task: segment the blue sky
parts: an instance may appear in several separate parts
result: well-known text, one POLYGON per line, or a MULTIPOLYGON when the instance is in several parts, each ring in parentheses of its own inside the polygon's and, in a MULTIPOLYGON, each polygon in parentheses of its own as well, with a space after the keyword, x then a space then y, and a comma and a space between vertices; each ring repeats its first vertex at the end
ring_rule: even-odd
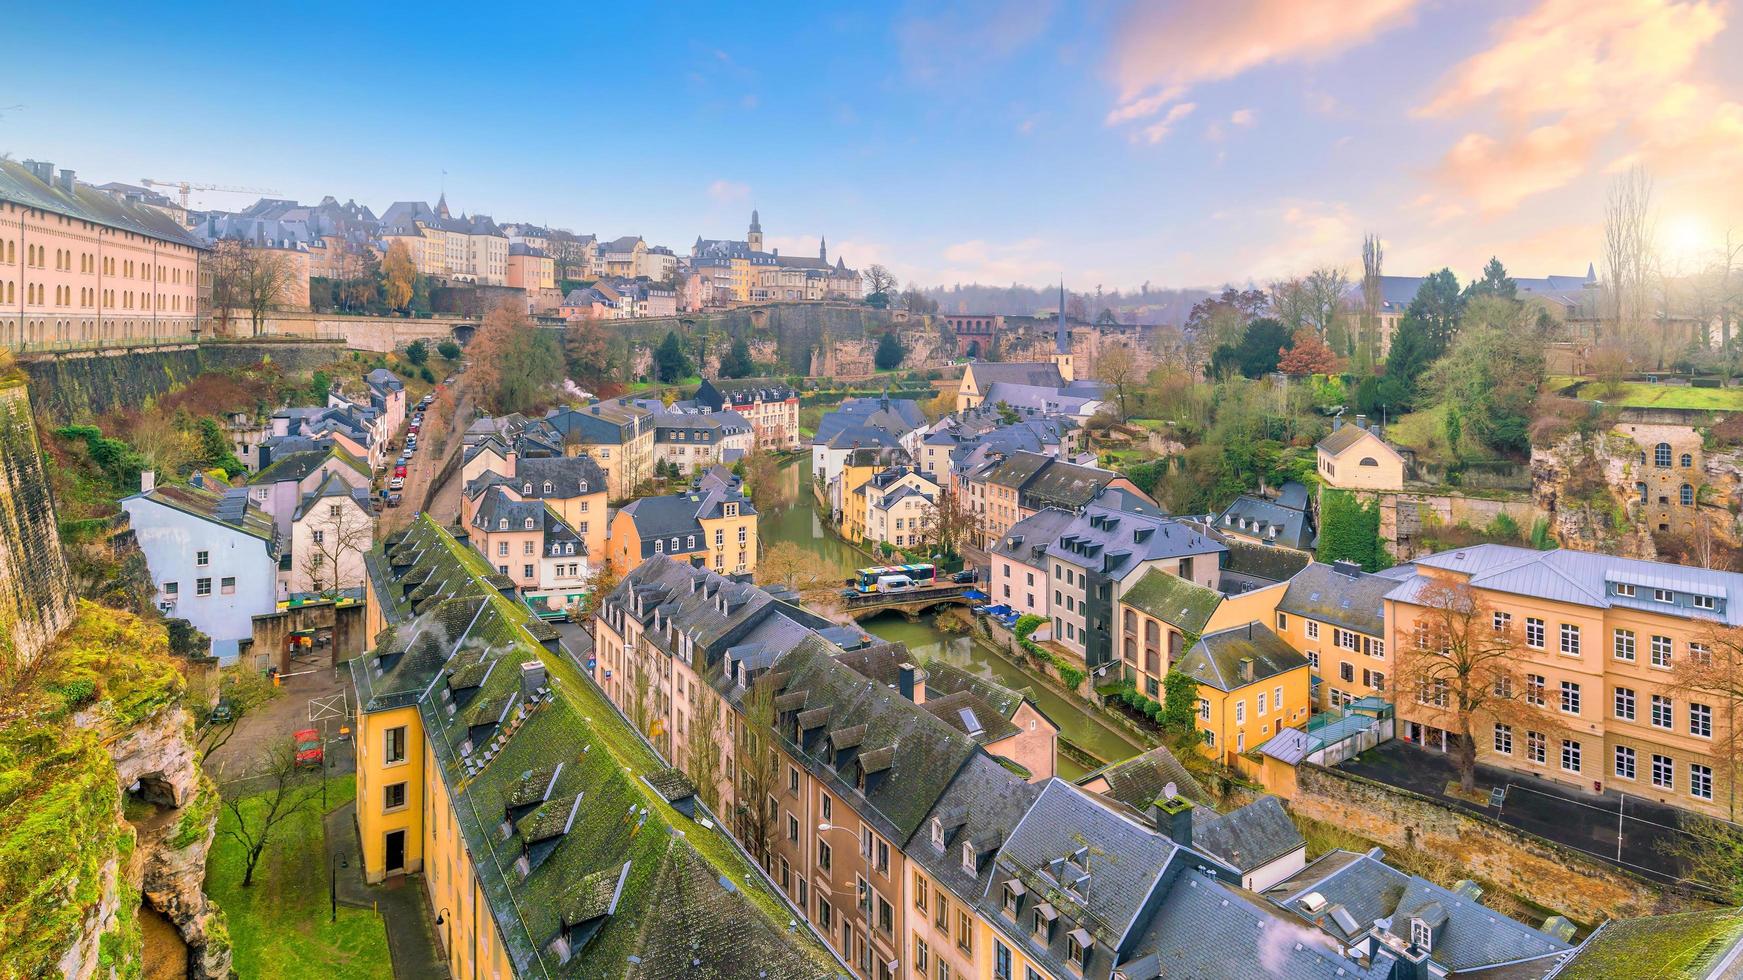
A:
MULTIPOLYGON (((1743 59, 1734 10, 1720 0, 1228 0, 1214 4, 980 0, 951 5, 693 4, 557 8, 374 4, 180 4, 173 15, 75 3, 26 5, 7 13, 8 56, 0 67, 0 152, 52 160, 96 181, 149 177, 269 188, 306 201, 354 198, 380 211, 394 199, 434 199, 445 178, 451 207, 686 248, 695 237, 740 237, 754 205, 773 246, 812 252, 820 233, 854 266, 882 262, 918 283, 1048 281, 1063 275, 1074 288, 1203 285, 1266 279, 1330 263, 1356 270, 1364 231, 1387 241, 1389 273, 1418 274, 1447 263, 1467 277, 1493 252, 1522 275, 1581 271, 1599 256, 1603 190, 1616 171, 1638 160, 1655 176, 1666 251, 1691 262, 1730 225, 1743 230, 1743 59)), ((249 197, 208 195, 211 206, 238 207, 249 197)))

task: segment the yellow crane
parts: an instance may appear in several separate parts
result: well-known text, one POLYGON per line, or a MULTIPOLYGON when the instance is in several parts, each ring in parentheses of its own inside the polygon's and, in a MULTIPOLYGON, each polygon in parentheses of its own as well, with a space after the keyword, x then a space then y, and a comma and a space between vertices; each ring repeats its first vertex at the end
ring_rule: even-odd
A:
POLYGON ((190 192, 194 191, 268 195, 276 195, 280 192, 269 189, 254 188, 196 183, 185 181, 162 181, 143 177, 140 182, 145 187, 173 188, 179 192, 180 205, 185 211, 188 207, 190 192))

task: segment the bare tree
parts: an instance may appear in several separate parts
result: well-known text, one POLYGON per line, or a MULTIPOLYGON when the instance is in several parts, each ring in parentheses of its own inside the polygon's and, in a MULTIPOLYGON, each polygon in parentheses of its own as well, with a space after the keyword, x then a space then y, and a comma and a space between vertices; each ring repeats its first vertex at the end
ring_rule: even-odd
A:
POLYGON ((1728 228, 1719 261, 1717 300, 1721 334, 1721 349, 1728 352, 1731 348, 1732 330, 1738 325, 1743 308, 1743 269, 1738 268, 1743 256, 1743 241, 1734 240, 1734 232, 1728 228))
POLYGON ((865 281, 867 294, 882 294, 889 296, 897 284, 897 278, 888 268, 880 264, 874 264, 863 271, 862 276, 865 281))
POLYGON ((1119 407, 1119 420, 1123 422, 1129 415, 1127 400, 1130 389, 1142 381, 1145 374, 1138 366, 1133 350, 1123 344, 1114 344, 1098 353, 1095 362, 1096 377, 1113 388, 1119 407))
POLYGON ((1611 184, 1605 208, 1606 309, 1604 318, 1609 321, 1614 339, 1638 337, 1646 319, 1648 282, 1653 263, 1652 255, 1655 230, 1651 208, 1652 181, 1643 168, 1635 166, 1611 184))
POLYGON ((739 780, 737 813, 741 840, 752 854, 767 867, 776 823, 773 800, 779 774, 779 762, 773 739, 776 717, 773 682, 767 671, 753 681, 742 702, 743 717, 735 749, 739 780))
POLYGON ((308 505, 319 510, 310 520, 308 538, 302 542, 304 554, 296 557, 311 592, 329 596, 363 586, 363 557, 373 543, 374 522, 354 501, 323 498, 308 505))
POLYGON ((959 554, 965 544, 983 545, 981 539, 984 533, 984 516, 975 511, 971 504, 954 491, 951 480, 946 479, 938 494, 923 513, 921 535, 927 544, 948 554, 959 554))
POLYGON ((203 759, 209 757, 230 740, 243 718, 278 695, 282 689, 274 687, 262 672, 236 666, 213 675, 204 696, 190 699, 195 729, 195 745, 203 759))
POLYGON ((1364 368, 1379 360, 1381 346, 1379 336, 1379 313, 1383 297, 1382 286, 1383 246, 1378 235, 1369 234, 1364 237, 1362 253, 1363 259, 1362 308, 1358 346, 1359 362, 1364 368))
POLYGON ((1283 323, 1289 335, 1293 336, 1294 332, 1302 327, 1311 325, 1310 312, 1311 301, 1304 281, 1298 278, 1274 281, 1269 288, 1270 309, 1273 316, 1283 323))
POLYGON ((320 797, 322 783, 297 765, 294 748, 287 742, 280 741, 271 751, 252 778, 235 785, 251 787, 263 780, 268 788, 263 792, 245 795, 233 790, 224 794, 223 805, 232 818, 221 825, 221 833, 238 843, 244 851, 244 873, 241 886, 250 886, 260 857, 274 836, 285 823, 313 805, 320 797))
POLYGON ((1688 703, 1692 715, 1695 705, 1704 705, 1708 710, 1707 722, 1711 728, 1711 743, 1707 750, 1715 769, 1721 773, 1729 796, 1725 802, 1731 819, 1738 819, 1739 809, 1737 778, 1743 767, 1743 627, 1729 627, 1715 621, 1703 632, 1701 641, 1689 645, 1686 655, 1673 662, 1669 690, 1688 703))
MULTIPOLYGON (((686 760, 686 772, 709 808, 717 812, 720 804, 720 789, 722 745, 720 727, 722 714, 719 699, 712 688, 700 683, 692 685, 688 732, 685 738, 686 760)), ((704 648, 698 645, 696 657, 705 658, 704 648)))
MULTIPOLYGON (((1466 792, 1474 790, 1478 747, 1474 736, 1480 722, 1489 722, 1527 729, 1543 736, 1562 727, 1545 703, 1548 695, 1521 655, 1522 643, 1510 616, 1498 613, 1478 591, 1463 583, 1430 582, 1422 587, 1415 601, 1414 638, 1399 651, 1397 687, 1405 696, 1413 697, 1420 711, 1433 724, 1456 737, 1449 751, 1466 792)), ((1514 737, 1525 738, 1525 731, 1515 731, 1514 737)))

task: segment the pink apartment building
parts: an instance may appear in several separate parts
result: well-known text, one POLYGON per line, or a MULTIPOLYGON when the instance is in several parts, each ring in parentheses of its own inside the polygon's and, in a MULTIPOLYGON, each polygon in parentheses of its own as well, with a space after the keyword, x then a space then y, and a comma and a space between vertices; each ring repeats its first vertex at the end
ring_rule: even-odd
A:
POLYGON ((113 197, 75 179, 74 172, 43 162, 0 159, 0 345, 15 348, 55 344, 160 339, 193 336, 199 329, 199 280, 206 247, 164 213, 131 200, 113 197))

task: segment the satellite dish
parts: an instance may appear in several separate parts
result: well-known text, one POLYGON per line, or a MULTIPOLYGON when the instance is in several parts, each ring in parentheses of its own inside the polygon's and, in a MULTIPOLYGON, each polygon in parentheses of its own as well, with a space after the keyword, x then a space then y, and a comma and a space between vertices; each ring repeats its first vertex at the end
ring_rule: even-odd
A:
POLYGON ((1173 781, 1166 783, 1163 789, 1163 799, 1171 799, 1178 795, 1177 786, 1173 781))

